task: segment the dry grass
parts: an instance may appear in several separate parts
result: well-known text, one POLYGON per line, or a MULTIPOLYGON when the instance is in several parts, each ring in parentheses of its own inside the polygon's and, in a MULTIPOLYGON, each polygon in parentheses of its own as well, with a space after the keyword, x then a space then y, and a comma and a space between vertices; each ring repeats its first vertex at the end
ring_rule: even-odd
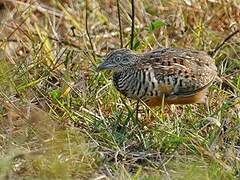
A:
MULTIPOLYGON (((48 1, 6 1, 0 4, 1 19, 0 66, 0 109, 1 113, 0 128, 0 179, 76 179, 80 178, 119 179, 240 179, 240 65, 240 52, 239 33, 232 37, 214 56, 220 77, 224 83, 215 83, 212 87, 209 95, 211 112, 206 112, 201 105, 173 106, 167 107, 164 115, 160 109, 150 109, 152 123, 146 122, 146 112, 148 108, 141 105, 141 115, 138 122, 135 118, 135 103, 123 97, 115 90, 110 81, 111 74, 97 74, 95 70, 97 64, 101 62, 101 58, 112 49, 120 47, 119 32, 116 1, 112 0, 106 0, 88 1, 88 15, 87 21, 89 37, 86 30, 86 9, 85 2, 80 0, 48 1)), ((157 1, 143 0, 135 2, 136 13, 134 50, 141 52, 163 46, 168 46, 198 49, 210 52, 230 34, 239 28, 240 18, 240 2, 236 0, 223 1, 203 0, 196 1, 182 0, 157 1)), ((131 5, 129 0, 121 0, 120 5, 124 46, 129 46, 131 27, 131 5)))

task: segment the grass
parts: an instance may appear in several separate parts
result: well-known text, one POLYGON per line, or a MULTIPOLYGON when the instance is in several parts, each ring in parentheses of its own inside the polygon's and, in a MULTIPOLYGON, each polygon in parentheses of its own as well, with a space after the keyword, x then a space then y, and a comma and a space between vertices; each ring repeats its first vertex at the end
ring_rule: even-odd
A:
MULTIPOLYGON (((209 97, 211 112, 206 112, 202 105, 193 105, 165 107, 163 113, 161 107, 152 109, 140 104, 139 120, 135 116, 135 102, 121 96, 112 85, 110 73, 102 73, 98 74, 95 70, 105 54, 115 48, 120 48, 119 30, 116 1, 106 0, 88 1, 87 21, 85 1, 69 0, 63 1, 17 1, 13 4, 9 1, 3 3, 0 10, 5 16, 1 16, 0 85, 0 149, 0 179, 146 179, 240 179, 240 101, 239 97, 240 87, 240 53, 239 34, 234 35, 214 56, 218 69, 218 73, 223 83, 216 82, 210 89, 209 97), (88 35, 86 29, 86 20, 88 28, 88 35)), ((230 34, 239 27, 240 22, 238 1, 207 1, 201 0, 191 4, 191 1, 156 1, 142 0, 135 2, 135 37, 133 46, 136 51, 143 52, 163 46, 191 48, 210 52, 230 34)), ((122 0, 120 5, 124 46, 130 46, 131 22, 131 6, 130 1, 122 0)))

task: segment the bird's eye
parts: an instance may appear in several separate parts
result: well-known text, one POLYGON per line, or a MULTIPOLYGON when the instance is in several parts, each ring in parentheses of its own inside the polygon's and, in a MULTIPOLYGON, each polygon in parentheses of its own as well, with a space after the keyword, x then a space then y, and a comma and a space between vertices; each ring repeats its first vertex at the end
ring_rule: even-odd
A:
POLYGON ((117 56, 115 59, 116 62, 120 62, 121 59, 120 56, 117 56))

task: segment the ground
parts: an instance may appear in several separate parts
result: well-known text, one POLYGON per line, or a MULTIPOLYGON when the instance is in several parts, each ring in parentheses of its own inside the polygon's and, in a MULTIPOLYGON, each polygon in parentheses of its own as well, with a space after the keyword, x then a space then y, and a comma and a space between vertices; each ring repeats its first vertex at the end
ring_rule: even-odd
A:
POLYGON ((239 29, 240 17, 240 4, 239 0, 222 1, 218 0, 141 0, 135 1, 135 23, 133 49, 137 52, 144 52, 161 47, 173 47, 188 48, 206 51, 213 57, 218 68, 218 74, 222 82, 216 81, 210 89, 209 96, 210 111, 208 112, 203 105, 168 106, 156 108, 150 108, 140 102, 139 119, 135 115, 135 102, 120 95, 111 83, 111 73, 107 72, 101 73, 96 73, 96 66, 101 63, 104 56, 113 49, 122 47, 130 47, 131 42, 131 2, 127 0, 119 1, 122 37, 121 46, 117 1, 111 0, 78 0, 48 1, 44 0, 28 1, 1 1, 0 6, 1 15, 0 40, 0 99, 1 103, 0 108, 1 115, 0 124, 0 179, 7 179, 160 179, 240 179, 240 171, 240 46, 239 42, 240 34, 235 32, 239 29), (221 49, 216 48, 222 43, 221 49))

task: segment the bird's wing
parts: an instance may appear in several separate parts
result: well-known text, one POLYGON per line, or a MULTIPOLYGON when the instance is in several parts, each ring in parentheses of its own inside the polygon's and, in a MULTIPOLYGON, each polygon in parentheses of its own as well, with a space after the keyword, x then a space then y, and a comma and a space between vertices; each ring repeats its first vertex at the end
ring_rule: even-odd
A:
POLYGON ((217 75, 217 69, 214 63, 214 60, 204 52, 200 51, 195 51, 186 49, 164 48, 165 49, 160 49, 143 54, 140 61, 138 62, 137 67, 140 69, 153 69, 155 78, 160 85, 160 91, 170 95, 187 96, 192 95, 210 86, 213 81, 217 75))

